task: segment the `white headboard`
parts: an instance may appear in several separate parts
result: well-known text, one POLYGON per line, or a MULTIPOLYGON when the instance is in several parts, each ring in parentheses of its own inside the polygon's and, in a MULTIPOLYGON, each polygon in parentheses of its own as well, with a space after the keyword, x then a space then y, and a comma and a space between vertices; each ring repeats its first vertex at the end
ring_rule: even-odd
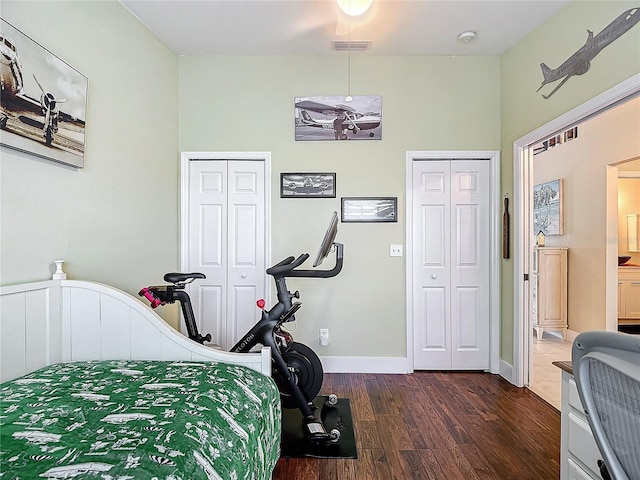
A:
POLYGON ((101 360, 126 359, 215 361, 243 365, 268 375, 272 372, 269 348, 265 347, 258 353, 236 354, 210 348, 192 341, 172 328, 151 309, 136 298, 115 288, 92 282, 68 280, 52 280, 12 286, 0 287, 0 382, 12 379, 53 363, 83 360, 101 360))

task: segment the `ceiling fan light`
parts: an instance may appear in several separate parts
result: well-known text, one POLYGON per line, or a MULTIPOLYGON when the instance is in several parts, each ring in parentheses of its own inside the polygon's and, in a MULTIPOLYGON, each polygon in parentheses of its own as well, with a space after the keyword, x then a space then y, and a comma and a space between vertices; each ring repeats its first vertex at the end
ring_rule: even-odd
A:
POLYGON ((337 0, 337 3, 340 9, 346 14, 352 16, 358 16, 363 14, 369 9, 372 4, 373 0, 337 0))

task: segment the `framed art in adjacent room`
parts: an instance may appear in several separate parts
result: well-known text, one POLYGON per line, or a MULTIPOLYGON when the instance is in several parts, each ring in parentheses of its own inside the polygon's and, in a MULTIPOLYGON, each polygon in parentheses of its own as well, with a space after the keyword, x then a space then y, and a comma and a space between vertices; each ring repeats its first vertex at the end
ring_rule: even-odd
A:
POLYGON ((280 184, 281 188, 280 193, 281 198, 336 198, 336 173, 280 173, 280 184))
POLYGON ((397 197, 343 197, 341 200, 341 222, 397 222, 397 197))
POLYGON ((354 96, 349 100, 343 96, 319 96, 295 97, 294 101, 295 127, 295 141, 353 140, 380 140, 382 136, 382 101, 381 96, 370 96, 354 96))
POLYGON ((85 128, 88 79, 56 56, 1 18, 0 33, 3 59, 2 70, 2 90, 0 98, 0 143, 4 146, 80 168, 84 165, 85 128))
POLYGON ((534 233, 542 232, 546 235, 563 235, 563 205, 562 192, 563 182, 561 178, 533 186, 533 207, 534 233))

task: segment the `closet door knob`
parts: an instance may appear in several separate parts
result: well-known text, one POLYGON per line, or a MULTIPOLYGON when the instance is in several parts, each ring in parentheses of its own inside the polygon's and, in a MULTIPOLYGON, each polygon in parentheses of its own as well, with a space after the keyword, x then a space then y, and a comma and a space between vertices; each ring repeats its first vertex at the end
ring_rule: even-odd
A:
POLYGON ((436 275, 435 273, 431 275, 432 280, 433 279, 437 279, 437 273, 436 275))
POLYGON ((245 273, 241 274, 241 278, 243 278, 243 279, 247 277, 247 275, 248 274, 245 273))

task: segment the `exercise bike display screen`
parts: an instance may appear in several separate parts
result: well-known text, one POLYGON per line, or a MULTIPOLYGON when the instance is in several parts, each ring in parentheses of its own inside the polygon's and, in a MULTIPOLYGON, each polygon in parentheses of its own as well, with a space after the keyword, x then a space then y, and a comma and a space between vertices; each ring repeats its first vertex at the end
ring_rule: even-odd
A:
POLYGON ((337 213, 335 210, 333 214, 328 228, 326 231, 324 238, 320 247, 315 261, 313 267, 321 265, 322 261, 327 257, 330 252, 337 234, 337 228, 338 218, 337 213))

